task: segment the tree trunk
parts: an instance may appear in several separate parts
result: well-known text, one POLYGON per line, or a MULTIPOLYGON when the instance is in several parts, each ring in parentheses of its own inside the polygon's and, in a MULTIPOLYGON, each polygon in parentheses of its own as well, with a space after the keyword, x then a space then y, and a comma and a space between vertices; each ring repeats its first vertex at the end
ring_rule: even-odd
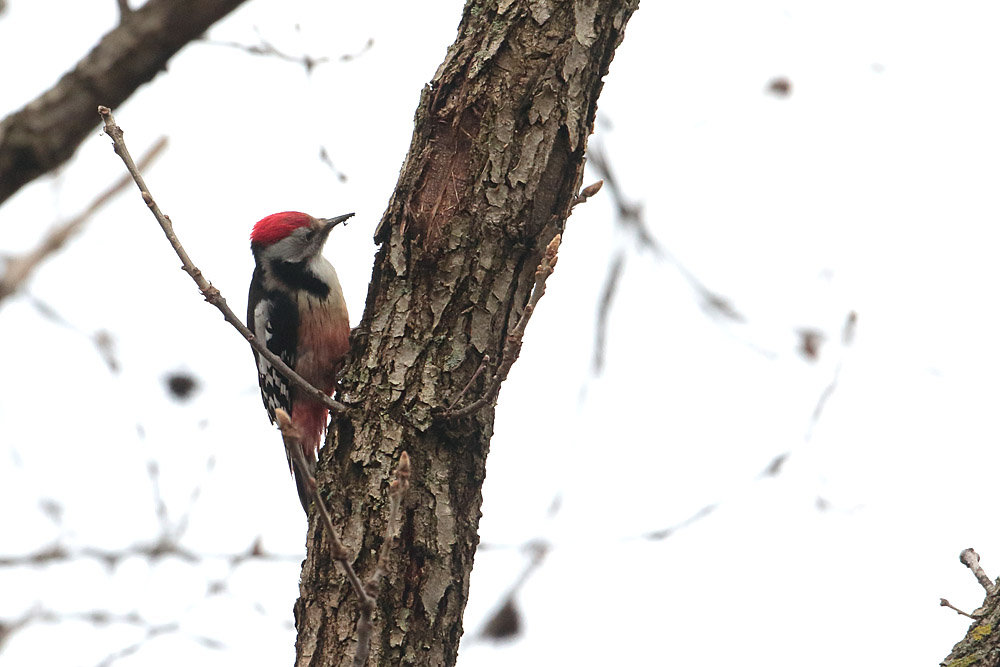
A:
MULTIPOLYGON (((387 485, 402 450, 410 452, 414 482, 403 501, 401 532, 377 597, 370 664, 453 665, 456 659, 478 534, 482 486, 494 415, 492 404, 468 417, 449 421, 433 418, 466 385, 487 353, 491 360, 462 402, 478 398, 500 361, 505 337, 524 310, 541 254, 554 235, 561 232, 582 179, 586 141, 592 130, 601 83, 638 0, 469 0, 457 36, 416 111, 414 136, 393 196, 376 232, 378 250, 365 311, 342 384, 341 399, 355 408, 348 416, 335 419, 320 461, 318 483, 363 580, 374 568, 386 525, 387 485)), ((346 665, 355 653, 358 602, 330 555, 329 544, 313 513, 297 605, 297 665, 346 665)))

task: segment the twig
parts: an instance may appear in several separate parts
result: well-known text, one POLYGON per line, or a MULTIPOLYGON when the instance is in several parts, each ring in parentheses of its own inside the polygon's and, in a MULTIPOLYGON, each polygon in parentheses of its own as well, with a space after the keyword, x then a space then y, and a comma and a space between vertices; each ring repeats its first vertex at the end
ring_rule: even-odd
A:
POLYGON ((390 508, 385 535, 375 569, 367 581, 362 583, 349 558, 349 554, 339 537, 325 502, 317 490, 316 482, 309 474, 310 469, 300 443, 300 435, 285 410, 277 409, 275 414, 286 449, 295 467, 296 475, 301 475, 323 520, 331 545, 331 556, 340 563, 352 588, 359 599, 360 616, 357 627, 358 646, 353 663, 355 667, 363 667, 367 662, 370 652, 370 642, 373 614, 379 581, 386 572, 386 563, 397 532, 400 503, 403 495, 409 486, 411 467, 407 452, 402 452, 395 473, 395 480, 390 484, 389 491, 390 508))
POLYGON ((502 598, 502 602, 497 607, 479 633, 481 637, 494 640, 502 640, 512 638, 520 632, 520 616, 516 603, 516 596, 523 587, 532 573, 539 569, 552 547, 550 543, 540 540, 534 540, 525 544, 524 548, 531 556, 518 576, 502 598))
POLYGON ((987 576, 980 564, 978 553, 971 548, 967 548, 960 553, 960 561, 971 570, 981 585, 986 591, 988 595, 992 595, 996 591, 996 587, 992 580, 987 576))
POLYGON ((119 22, 50 88, 0 121, 0 203, 4 202, 22 187, 67 162, 82 142, 93 134, 95 120, 91 114, 98 104, 116 106, 129 99, 136 89, 164 71, 175 54, 247 0, 202 0, 198 1, 151 0, 142 3, 128 20, 119 22))
POLYGON ((41 623, 55 624, 70 622, 80 622, 89 624, 96 628, 111 625, 122 625, 144 630, 145 634, 140 640, 126 647, 107 655, 96 667, 106 667, 123 658, 135 653, 153 638, 165 634, 179 632, 181 627, 176 622, 158 625, 135 612, 121 613, 98 609, 78 612, 62 612, 36 607, 29 610, 19 618, 9 622, 0 622, 0 650, 5 642, 15 633, 32 624, 41 623))
POLYGON ((534 285, 528 301, 514 329, 508 334, 498 367, 486 390, 480 398, 463 408, 457 409, 451 408, 439 414, 442 419, 454 419, 473 413, 495 399, 502 383, 506 378, 521 349, 526 326, 538 302, 544 294, 547 279, 553 272, 558 259, 558 249, 561 242, 561 234, 556 234, 547 246, 540 263, 535 273, 534 285))
POLYGON ((95 667, 109 667, 116 662, 122 659, 133 655, 152 640, 161 635, 178 632, 181 629, 179 623, 170 623, 156 626, 151 625, 147 627, 144 637, 137 641, 131 644, 105 656, 95 667))
POLYGON ((651 251, 657 259, 665 260, 673 264, 680 274, 699 297, 700 304, 708 313, 719 316, 726 320, 742 322, 745 318, 726 298, 710 289, 672 253, 660 244, 653 235, 644 217, 641 205, 628 201, 605 154, 599 146, 591 146, 588 150, 588 162, 601 175, 609 190, 617 211, 617 221, 621 226, 632 230, 640 247, 651 251))
POLYGON ((606 350, 607 331, 611 308, 616 295, 625 264, 626 256, 623 251, 619 249, 610 264, 598 304, 594 354, 592 367, 595 375, 600 375, 603 370, 606 350))
POLYGON ((639 539, 655 541, 666 539, 670 537, 680 530, 686 528, 707 517, 717 510, 719 503, 711 503, 704 506, 683 520, 671 526, 647 532, 639 536, 639 539))
POLYGON ((213 286, 193 263, 175 233, 170 219, 162 213, 150 193, 138 168, 134 162, 123 140, 123 131, 116 123, 108 107, 98 106, 98 112, 103 118, 106 132, 113 142, 115 152, 121 158, 136 184, 139 188, 144 201, 160 225, 165 235, 181 261, 183 270, 188 273, 197 285, 206 300, 220 310, 224 317, 249 343, 254 349, 291 382, 305 391, 314 400, 324 405, 333 412, 343 414, 348 410, 347 406, 333 399, 321 390, 316 388, 294 371, 257 339, 229 307, 218 289, 213 286))
POLYGON ((334 164, 325 146, 320 146, 319 157, 321 162, 328 166, 340 183, 347 182, 348 178, 346 174, 338 169, 334 164))
POLYGON ((309 75, 316 66, 330 61, 329 56, 315 57, 306 54, 299 56, 291 55, 280 50, 264 38, 258 30, 257 34, 260 44, 253 45, 230 41, 204 40, 207 44, 238 49, 252 55, 263 56, 272 56, 282 60, 302 65, 309 75))
MULTIPOLYGON (((75 232, 98 211, 107 204, 118 194, 125 189, 131 180, 128 175, 124 175, 95 198, 85 209, 73 218, 51 230, 36 248, 21 256, 12 258, 7 262, 4 274, 0 278, 0 301, 16 292, 41 262, 62 248, 71 236, 75 232)), ((146 169, 165 148, 167 144, 167 137, 163 136, 158 139, 137 162, 137 169, 146 169)))
POLYGON ((399 511, 402 498, 410 486, 411 468, 410 460, 407 451, 402 451, 395 473, 395 478, 390 484, 389 491, 390 511, 382 546, 375 570, 366 583, 367 592, 374 597, 381 578, 387 573, 386 564, 390 550, 395 543, 398 527, 399 511))
POLYGON ((453 409, 470 388, 474 382, 482 373, 491 360, 490 356, 488 354, 484 354, 481 362, 466 385, 451 402, 448 409, 453 409))
POLYGON ((396 478, 390 485, 389 492, 390 510, 382 545, 375 569, 365 584, 365 590, 369 597, 370 604, 363 604, 357 628, 359 645, 354 658, 354 667, 363 667, 367 663, 370 651, 372 623, 372 615, 374 608, 374 600, 377 595, 379 582, 387 572, 386 565, 391 549, 395 544, 399 520, 399 512, 402 496, 409 487, 411 468, 407 452, 403 451, 396 469, 396 478))
MULTIPOLYGON (((556 235, 549 243, 535 274, 535 281, 529 301, 514 328, 508 335, 501 355, 499 367, 491 380, 485 393, 478 399, 464 408, 456 410, 455 407, 474 382, 479 377, 491 360, 490 355, 484 355, 480 364, 468 382, 444 411, 437 413, 441 419, 451 419, 467 415, 479 409, 496 398, 499 389, 519 355, 523 340, 524 331, 537 303, 544 294, 546 280, 552 273, 558 258, 558 249, 561 242, 561 235, 556 235)), ((582 189, 571 204, 570 211, 598 193, 604 184, 602 179, 582 189)))
POLYGON ((959 614, 967 617, 974 620, 977 620, 977 617, 962 610, 958 608, 951 604, 948 600, 944 598, 940 598, 940 606, 946 607, 951 609, 955 611, 959 614))

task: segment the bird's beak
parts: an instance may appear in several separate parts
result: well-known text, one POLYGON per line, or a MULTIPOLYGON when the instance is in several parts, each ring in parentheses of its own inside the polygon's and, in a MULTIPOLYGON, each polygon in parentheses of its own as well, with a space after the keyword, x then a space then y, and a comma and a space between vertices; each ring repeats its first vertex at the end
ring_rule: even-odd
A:
POLYGON ((354 216, 353 212, 332 218, 320 219, 319 221, 325 234, 330 232, 334 227, 343 222, 344 222, 354 216))

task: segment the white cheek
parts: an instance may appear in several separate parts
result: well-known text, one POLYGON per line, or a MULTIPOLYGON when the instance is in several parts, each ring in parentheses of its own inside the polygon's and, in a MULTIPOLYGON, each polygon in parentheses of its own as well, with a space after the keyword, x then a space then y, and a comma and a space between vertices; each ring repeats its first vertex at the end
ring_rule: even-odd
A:
POLYGON ((304 236, 306 232, 297 230, 287 237, 271 245, 265 252, 265 256, 270 259, 289 261, 301 261, 305 256, 308 244, 304 236))

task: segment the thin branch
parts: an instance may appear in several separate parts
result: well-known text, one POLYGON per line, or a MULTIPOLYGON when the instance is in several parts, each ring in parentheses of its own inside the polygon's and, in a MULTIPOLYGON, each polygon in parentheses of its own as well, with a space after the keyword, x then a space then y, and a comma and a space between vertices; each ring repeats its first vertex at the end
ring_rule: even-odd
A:
POLYGON ((119 373, 121 369, 121 363, 117 355, 115 341, 111 333, 105 330, 98 330, 92 333, 82 330, 65 318, 51 305, 30 294, 26 296, 27 302, 43 317, 58 325, 62 326, 74 333, 82 336, 92 343, 101 359, 108 367, 109 371, 115 374, 119 373))
POLYGON ((370 642, 373 614, 379 581, 386 571, 386 563, 398 529, 398 516, 402 496, 409 487, 411 468, 408 452, 402 452, 395 473, 395 480, 390 484, 389 493, 390 507, 385 536, 375 569, 367 581, 363 583, 351 563, 349 553, 340 538, 325 502, 317 491, 316 480, 309 475, 310 467, 301 446, 301 436, 288 414, 283 409, 276 409, 275 414, 286 450, 295 467, 295 475, 306 481, 304 486, 308 489, 324 523, 331 546, 331 557, 340 563, 352 588, 359 599, 360 616, 357 624, 358 646, 354 658, 354 667, 363 667, 367 662, 370 652, 370 642))
POLYGON ((962 610, 958 608, 951 604, 948 600, 944 598, 940 598, 940 606, 949 608, 953 610, 959 614, 967 617, 974 620, 978 620, 977 617, 962 610))
POLYGON ((824 389, 817 401, 811 417, 805 437, 806 442, 810 441, 814 430, 819 423, 828 402, 838 387, 844 363, 844 351, 853 343, 858 317, 856 311, 851 310, 846 317, 841 332, 841 355, 837 362, 831 381, 824 389))
POLYGON ((0 621, 0 651, 5 642, 16 633, 28 626, 37 623, 58 624, 72 621, 86 623, 94 627, 103 627, 111 625, 122 625, 145 630, 144 638, 124 648, 108 654, 96 667, 107 667, 122 658, 135 653, 156 636, 181 631, 178 623, 156 624, 135 612, 120 613, 99 609, 77 612, 62 612, 36 607, 29 610, 20 617, 12 621, 0 621))
POLYGON ((558 259, 558 249, 561 242, 561 235, 556 234, 547 246, 540 263, 535 273, 535 282, 527 304, 513 330, 508 334, 498 367, 486 390, 480 398, 463 408, 457 409, 451 408, 439 414, 441 419, 452 419, 462 417, 477 411, 495 399, 502 383, 506 378, 513 364, 518 357, 522 346, 524 332, 537 304, 544 294, 547 279, 553 272, 558 259))
POLYGON ((520 632, 520 615, 516 602, 516 597, 531 575, 540 567, 553 545, 545 541, 535 540, 525 544, 523 548, 531 555, 519 575, 505 593, 500 602, 480 631, 478 635, 486 639, 497 640, 511 639, 520 632))
POLYGON ((88 560, 99 563, 110 569, 129 558, 141 558, 150 561, 155 561, 170 557, 193 564, 219 560, 237 564, 252 558, 270 562, 301 562, 302 554, 285 554, 268 552, 259 548, 237 554, 196 552, 187 549, 175 542, 168 536, 161 535, 156 541, 136 543, 117 550, 105 550, 92 547, 84 547, 71 550, 59 544, 55 544, 26 554, 0 557, 0 569, 24 567, 36 567, 59 563, 70 563, 88 560))
POLYGON ((683 520, 671 526, 656 530, 647 532, 638 537, 641 539, 655 541, 666 539, 670 537, 680 530, 688 527, 712 514, 718 507, 718 503, 711 503, 704 506, 683 520))
POLYGON ((334 164, 325 146, 320 146, 319 157, 320 161, 330 169, 341 184, 342 183, 347 182, 348 178, 346 174, 338 169, 334 164))
POLYGON ((252 55, 273 57, 290 62, 302 65, 309 75, 316 66, 330 61, 329 56, 315 57, 305 54, 298 56, 283 52, 264 38, 259 29, 255 25, 254 29, 260 42, 254 45, 231 41, 204 40, 207 44, 238 49, 252 55))
MULTIPOLYGON (((237 49, 256 56, 268 56, 302 65, 305 69, 308 76, 316 66, 332 61, 329 56, 315 57, 305 54, 298 56, 287 53, 281 50, 264 38, 259 29, 254 25, 254 30, 259 40, 259 44, 247 44, 239 42, 202 39, 205 44, 237 49)), ((373 38, 369 38, 357 53, 349 54, 343 54, 336 59, 341 62, 347 62, 357 59, 371 49, 374 43, 373 38)))
POLYGON ((335 413, 344 413, 348 408, 312 385, 298 374, 268 349, 264 343, 260 342, 229 307, 218 289, 213 286, 193 263, 175 233, 170 219, 162 213, 149 191, 123 140, 123 131, 116 123, 108 107, 99 106, 98 111, 104 120, 105 131, 112 140, 116 154, 121 158, 136 184, 139 188, 144 201, 160 225, 166 237, 181 261, 183 270, 188 273, 197 285, 206 300, 220 310, 224 317, 249 343, 254 349, 291 382, 301 388, 314 400, 324 405, 335 413))
POLYGON ((150 459, 147 463, 147 471, 153 496, 154 510, 160 527, 161 535, 166 536, 172 534, 171 524, 169 519, 167 507, 161 492, 159 480, 159 465, 156 460, 150 459))
POLYGON ((140 86, 166 70, 167 64, 173 55, 191 41, 203 34, 216 22, 246 0, 200 0, 196 2, 173 0, 149 0, 106 34, 89 52, 67 71, 55 85, 0 121, 0 204, 24 185, 64 164, 92 132, 96 123, 91 113, 99 102, 114 107, 122 103, 140 86))
POLYGON ((95 667, 109 667, 116 662, 135 654, 148 643, 155 638, 162 635, 177 632, 181 629, 178 623, 174 623, 146 627, 146 634, 139 640, 133 643, 105 656, 95 667))
POLYGON ((702 307, 709 313, 730 321, 743 322, 744 318, 728 299, 710 289, 672 253, 660 244, 653 235, 643 215, 643 210, 641 205, 630 202, 625 195, 606 155, 599 146, 591 146, 588 150, 588 163, 600 174, 607 185, 611 196, 617 210, 617 220, 620 225, 632 231, 640 247, 651 251, 657 259, 665 260, 673 264, 680 274, 698 296, 702 307))
MULTIPOLYGON (((478 368, 465 386, 451 402, 448 408, 437 415, 442 419, 451 419, 468 415, 495 400, 501 385, 519 355, 522 345, 525 328, 538 302, 544 294, 546 281, 553 271, 558 259, 558 249, 561 242, 561 235, 557 234, 548 244, 535 274, 535 281, 529 300, 513 330, 507 336, 498 367, 482 396, 464 408, 455 409, 456 405, 483 371, 490 361, 489 355, 484 355, 478 368)), ((570 207, 570 213, 578 205, 583 203, 598 193, 604 184, 602 179, 582 189, 574 199, 570 207)))
POLYGON ((354 657, 354 667, 363 667, 367 663, 370 651, 372 624, 372 615, 380 581, 387 572, 386 564, 390 555, 390 551, 395 544, 398 530, 400 505, 402 497, 409 487, 411 472, 411 466, 407 451, 402 451, 396 470, 396 479, 391 482, 389 490, 390 510, 382 545, 375 569, 364 585, 371 604, 363 604, 357 628, 359 646, 354 657))
MULTIPOLYGON (((6 264, 5 270, 0 279, 0 301, 16 292, 26 281, 41 262, 62 248, 73 234, 96 213, 127 187, 131 179, 128 175, 124 175, 95 198, 84 210, 66 222, 55 227, 44 237, 37 247, 22 256, 11 258, 6 264)), ((167 137, 163 136, 158 139, 137 162, 137 169, 145 169, 160 155, 167 145, 167 137)))
POLYGON ((960 555, 960 561, 971 570, 988 595, 994 594, 997 590, 995 584, 986 574, 980 564, 978 553, 973 548, 969 548, 962 551, 960 555))
POLYGON ((595 375, 599 375, 603 372, 607 341, 607 330, 610 317, 610 311, 620 283, 620 279, 624 269, 626 257, 624 251, 618 250, 609 267, 598 304, 597 321, 595 336, 595 346, 593 360, 593 371, 595 375))
POLYGON ((483 372, 491 360, 490 356, 488 354, 484 354, 480 364, 468 382, 458 394, 451 402, 448 409, 450 410, 454 408, 461 399, 468 391, 474 382, 483 372))
POLYGON ((350 62, 366 54, 374 46, 374 38, 369 37, 363 46, 355 53, 347 53, 343 54, 339 57, 339 61, 344 62, 350 62))
POLYGON ((367 591, 370 595, 374 596, 381 578, 387 573, 386 564, 391 549, 395 543, 398 530, 399 513, 402 497, 409 488, 412 471, 409 457, 407 451, 402 451, 395 473, 395 478, 390 484, 389 490, 390 510, 382 546, 375 570, 366 583, 367 591))

